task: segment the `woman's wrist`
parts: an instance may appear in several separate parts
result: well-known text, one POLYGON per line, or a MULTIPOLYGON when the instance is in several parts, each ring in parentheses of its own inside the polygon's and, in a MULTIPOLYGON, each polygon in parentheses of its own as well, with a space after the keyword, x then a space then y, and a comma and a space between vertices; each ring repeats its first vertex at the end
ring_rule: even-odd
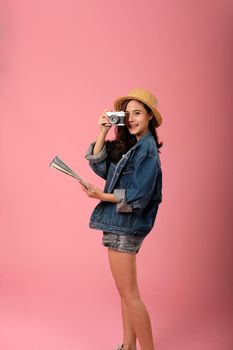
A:
POLYGON ((117 200, 114 194, 110 193, 108 193, 102 192, 101 198, 102 196, 101 200, 104 201, 115 203, 117 203, 117 200))

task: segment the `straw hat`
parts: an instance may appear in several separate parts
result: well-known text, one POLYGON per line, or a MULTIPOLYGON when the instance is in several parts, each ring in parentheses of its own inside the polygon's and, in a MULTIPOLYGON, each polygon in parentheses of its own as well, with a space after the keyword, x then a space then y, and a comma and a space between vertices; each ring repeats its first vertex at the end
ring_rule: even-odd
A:
POLYGON ((134 99, 144 103, 145 104, 151 109, 155 118, 157 123, 157 128, 162 122, 162 118, 156 107, 158 102, 155 96, 145 89, 138 88, 136 89, 130 90, 127 96, 121 97, 115 100, 114 104, 114 108, 118 111, 120 111, 122 107, 122 105, 125 101, 134 99))

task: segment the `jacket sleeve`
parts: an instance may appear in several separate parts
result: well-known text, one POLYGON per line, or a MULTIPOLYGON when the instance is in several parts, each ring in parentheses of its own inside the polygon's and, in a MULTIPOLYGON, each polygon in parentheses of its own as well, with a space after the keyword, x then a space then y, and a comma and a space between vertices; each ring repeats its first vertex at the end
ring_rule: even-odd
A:
POLYGON ((99 176, 105 179, 107 178, 107 156, 108 156, 107 152, 106 143, 100 152, 98 154, 94 155, 93 156, 93 151, 95 144, 95 142, 94 142, 92 143, 91 143, 86 153, 85 157, 89 162, 89 164, 93 171, 99 176))
POLYGON ((145 208, 150 200, 153 194, 154 190, 156 184, 159 167, 158 159, 154 156, 147 154, 141 154, 137 160, 131 180, 127 189, 114 189, 114 194, 118 202, 116 208, 118 212, 136 212, 140 210, 145 208))

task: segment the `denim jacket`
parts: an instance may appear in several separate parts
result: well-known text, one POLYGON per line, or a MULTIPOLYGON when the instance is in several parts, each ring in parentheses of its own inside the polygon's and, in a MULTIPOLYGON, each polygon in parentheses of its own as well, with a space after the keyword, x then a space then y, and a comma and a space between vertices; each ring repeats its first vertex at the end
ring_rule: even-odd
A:
POLYGON ((117 203, 102 201, 96 206, 91 216, 89 226, 91 228, 123 235, 130 235, 144 237, 150 232, 154 224, 159 204, 162 200, 162 174, 159 156, 156 143, 154 138, 149 130, 117 163, 110 163, 109 166, 107 161, 108 154, 105 146, 97 155, 93 155, 93 150, 95 143, 93 143, 89 146, 86 157, 91 167, 95 173, 106 180, 104 192, 110 193, 114 193, 117 203))

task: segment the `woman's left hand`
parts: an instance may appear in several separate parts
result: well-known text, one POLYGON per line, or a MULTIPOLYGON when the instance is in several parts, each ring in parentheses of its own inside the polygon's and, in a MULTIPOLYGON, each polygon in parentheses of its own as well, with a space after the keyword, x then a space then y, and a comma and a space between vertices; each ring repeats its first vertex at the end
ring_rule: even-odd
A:
POLYGON ((103 195, 105 193, 98 188, 90 184, 89 185, 89 189, 88 189, 81 183, 80 183, 84 192, 86 193, 88 197, 97 199, 101 200, 103 199, 103 195))

